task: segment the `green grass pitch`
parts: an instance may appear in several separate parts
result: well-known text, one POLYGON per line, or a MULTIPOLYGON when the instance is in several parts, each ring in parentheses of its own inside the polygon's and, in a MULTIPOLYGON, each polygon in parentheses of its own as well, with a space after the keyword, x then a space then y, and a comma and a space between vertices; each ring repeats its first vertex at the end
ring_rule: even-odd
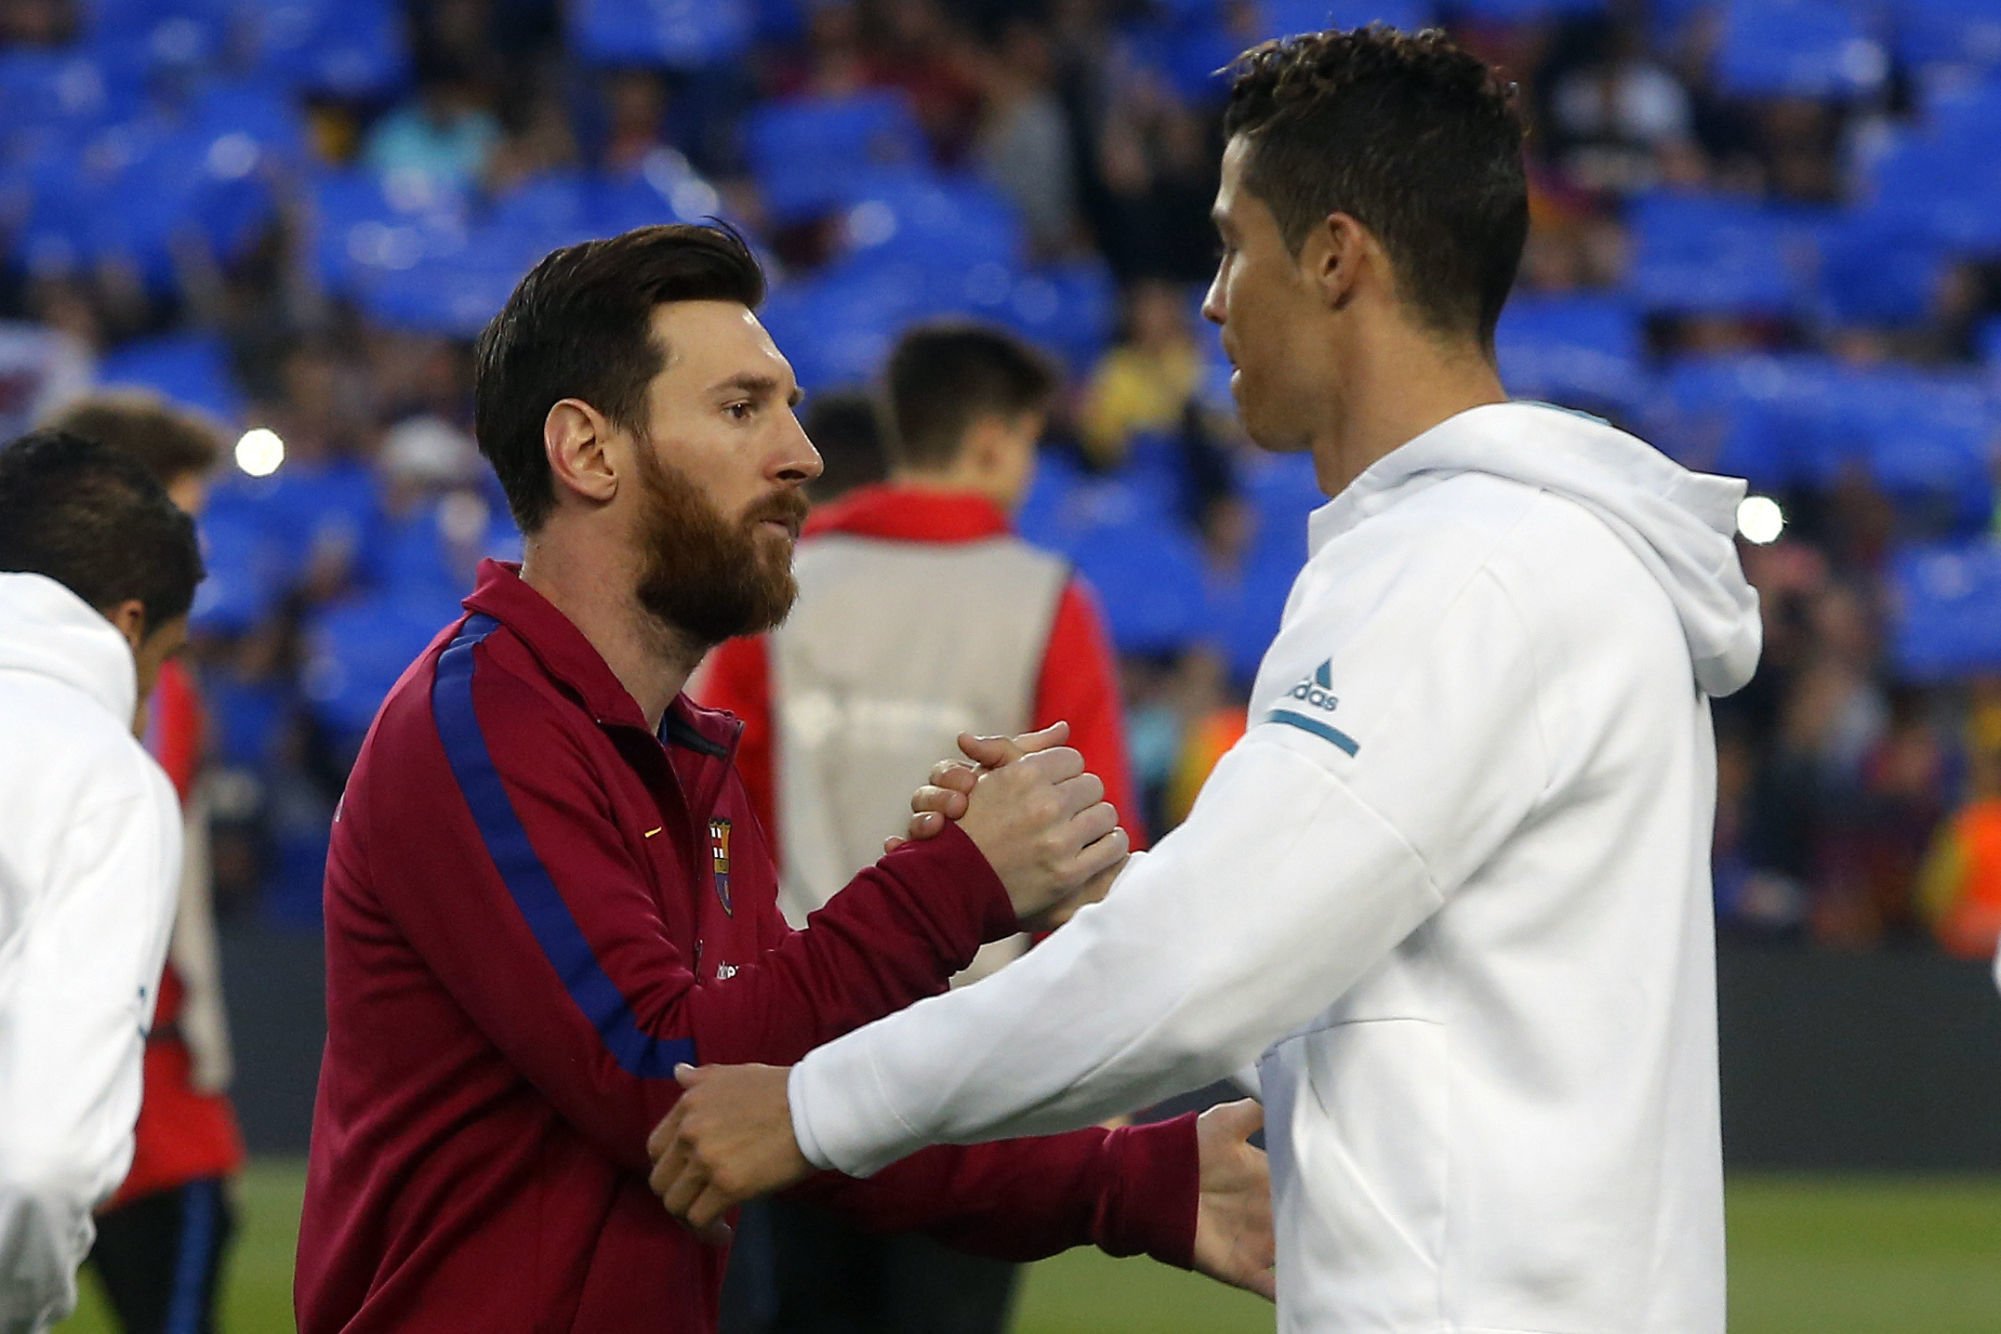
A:
MULTIPOLYGON (((2001 1179, 1739 1176, 1730 1182, 1731 1334, 1992 1334, 2001 1329, 2001 1179)), ((1143 1260, 1113 1260, 1093 1252, 1077 1251, 1034 1267, 1023 1295, 1015 1334, 1231 1334, 1272 1329, 1270 1308, 1252 1298, 1143 1260)), ((296 1162, 266 1161, 252 1166, 243 1183, 239 1237, 226 1283, 224 1334, 274 1334, 291 1329, 289 1281, 304 1169, 296 1162)), ((98 1334, 111 1329, 87 1278, 83 1306, 59 1334, 98 1334)))

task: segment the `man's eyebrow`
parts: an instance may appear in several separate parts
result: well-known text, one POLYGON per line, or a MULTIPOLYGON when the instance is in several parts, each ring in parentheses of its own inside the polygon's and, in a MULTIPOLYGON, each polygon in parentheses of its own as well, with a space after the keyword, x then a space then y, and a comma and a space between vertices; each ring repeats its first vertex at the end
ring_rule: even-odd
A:
MULTIPOLYGON (((711 393, 732 389, 758 397, 768 397, 777 394, 780 383, 778 377, 751 373, 742 373, 725 379, 712 386, 711 393)), ((787 399, 789 405, 795 407, 803 400, 804 391, 795 385, 787 399)))

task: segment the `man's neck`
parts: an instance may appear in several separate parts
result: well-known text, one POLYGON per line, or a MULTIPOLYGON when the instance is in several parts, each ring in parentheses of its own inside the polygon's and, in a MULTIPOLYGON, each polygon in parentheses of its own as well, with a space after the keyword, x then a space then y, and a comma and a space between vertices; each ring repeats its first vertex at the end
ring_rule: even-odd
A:
POLYGON ((1339 411, 1311 444, 1319 488, 1330 497, 1337 496, 1374 463, 1443 422, 1474 407, 1507 401, 1496 368, 1474 348, 1447 349, 1425 334, 1405 330, 1401 336, 1368 341, 1352 374, 1343 378, 1339 411))
POLYGON ((580 554, 566 551, 563 535, 545 532, 528 541, 520 577, 567 617, 599 654, 641 710, 650 729, 657 732, 668 709, 710 646, 696 644, 641 609, 633 592, 634 577, 628 569, 606 569, 603 560, 579 559, 580 554))

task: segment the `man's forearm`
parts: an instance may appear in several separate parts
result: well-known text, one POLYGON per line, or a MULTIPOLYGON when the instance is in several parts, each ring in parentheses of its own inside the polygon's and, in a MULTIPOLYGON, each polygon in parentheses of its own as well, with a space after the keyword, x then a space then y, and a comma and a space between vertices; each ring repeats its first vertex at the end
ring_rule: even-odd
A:
POLYGON ((959 1143, 1072 1129, 1227 1076, 1324 1008, 1438 906, 1439 893, 1406 843, 1331 777, 1273 746, 1242 747, 1220 766, 1198 816, 1120 879, 1106 903, 1086 910, 1027 958, 978 986, 928 1001, 811 1053, 792 1073, 788 1087, 795 1135, 809 1162, 863 1175, 927 1143, 959 1143), (1292 818, 1274 830, 1269 807, 1272 791, 1288 792, 1292 818), (1329 894, 1330 868, 1338 866, 1343 889, 1329 894))

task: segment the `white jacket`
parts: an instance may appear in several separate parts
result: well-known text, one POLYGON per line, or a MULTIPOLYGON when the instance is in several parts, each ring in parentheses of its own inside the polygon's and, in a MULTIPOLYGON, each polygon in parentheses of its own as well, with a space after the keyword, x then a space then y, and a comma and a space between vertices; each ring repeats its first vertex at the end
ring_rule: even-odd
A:
POLYGON ((38 1330, 67 1314, 76 1300, 75 1274, 95 1235, 90 1211, 121 1182, 129 1165, 140 1098, 142 1050, 172 922, 181 856, 179 809, 169 781, 132 734, 137 681, 131 649, 115 627, 65 587, 37 574, 0 573, 0 1331, 38 1330))
POLYGON ((1011 969, 964 991, 925 1002, 811 1053, 789 1084, 799 1143, 814 1163, 864 1175, 924 1144, 1062 1131, 1198 1086, 1259 1060, 1279 1239, 1279 1326, 1286 1331, 1641 1331, 1692 1334, 1723 1330, 1725 1306, 1710 863, 1715 777, 1708 699, 1744 685, 1760 652, 1760 619, 1732 540, 1742 483, 1692 474, 1603 422, 1520 402, 1467 411, 1389 454, 1311 518, 1310 553, 1254 687, 1248 735, 1219 763, 1186 823, 1123 873, 1112 894, 1011 969))

